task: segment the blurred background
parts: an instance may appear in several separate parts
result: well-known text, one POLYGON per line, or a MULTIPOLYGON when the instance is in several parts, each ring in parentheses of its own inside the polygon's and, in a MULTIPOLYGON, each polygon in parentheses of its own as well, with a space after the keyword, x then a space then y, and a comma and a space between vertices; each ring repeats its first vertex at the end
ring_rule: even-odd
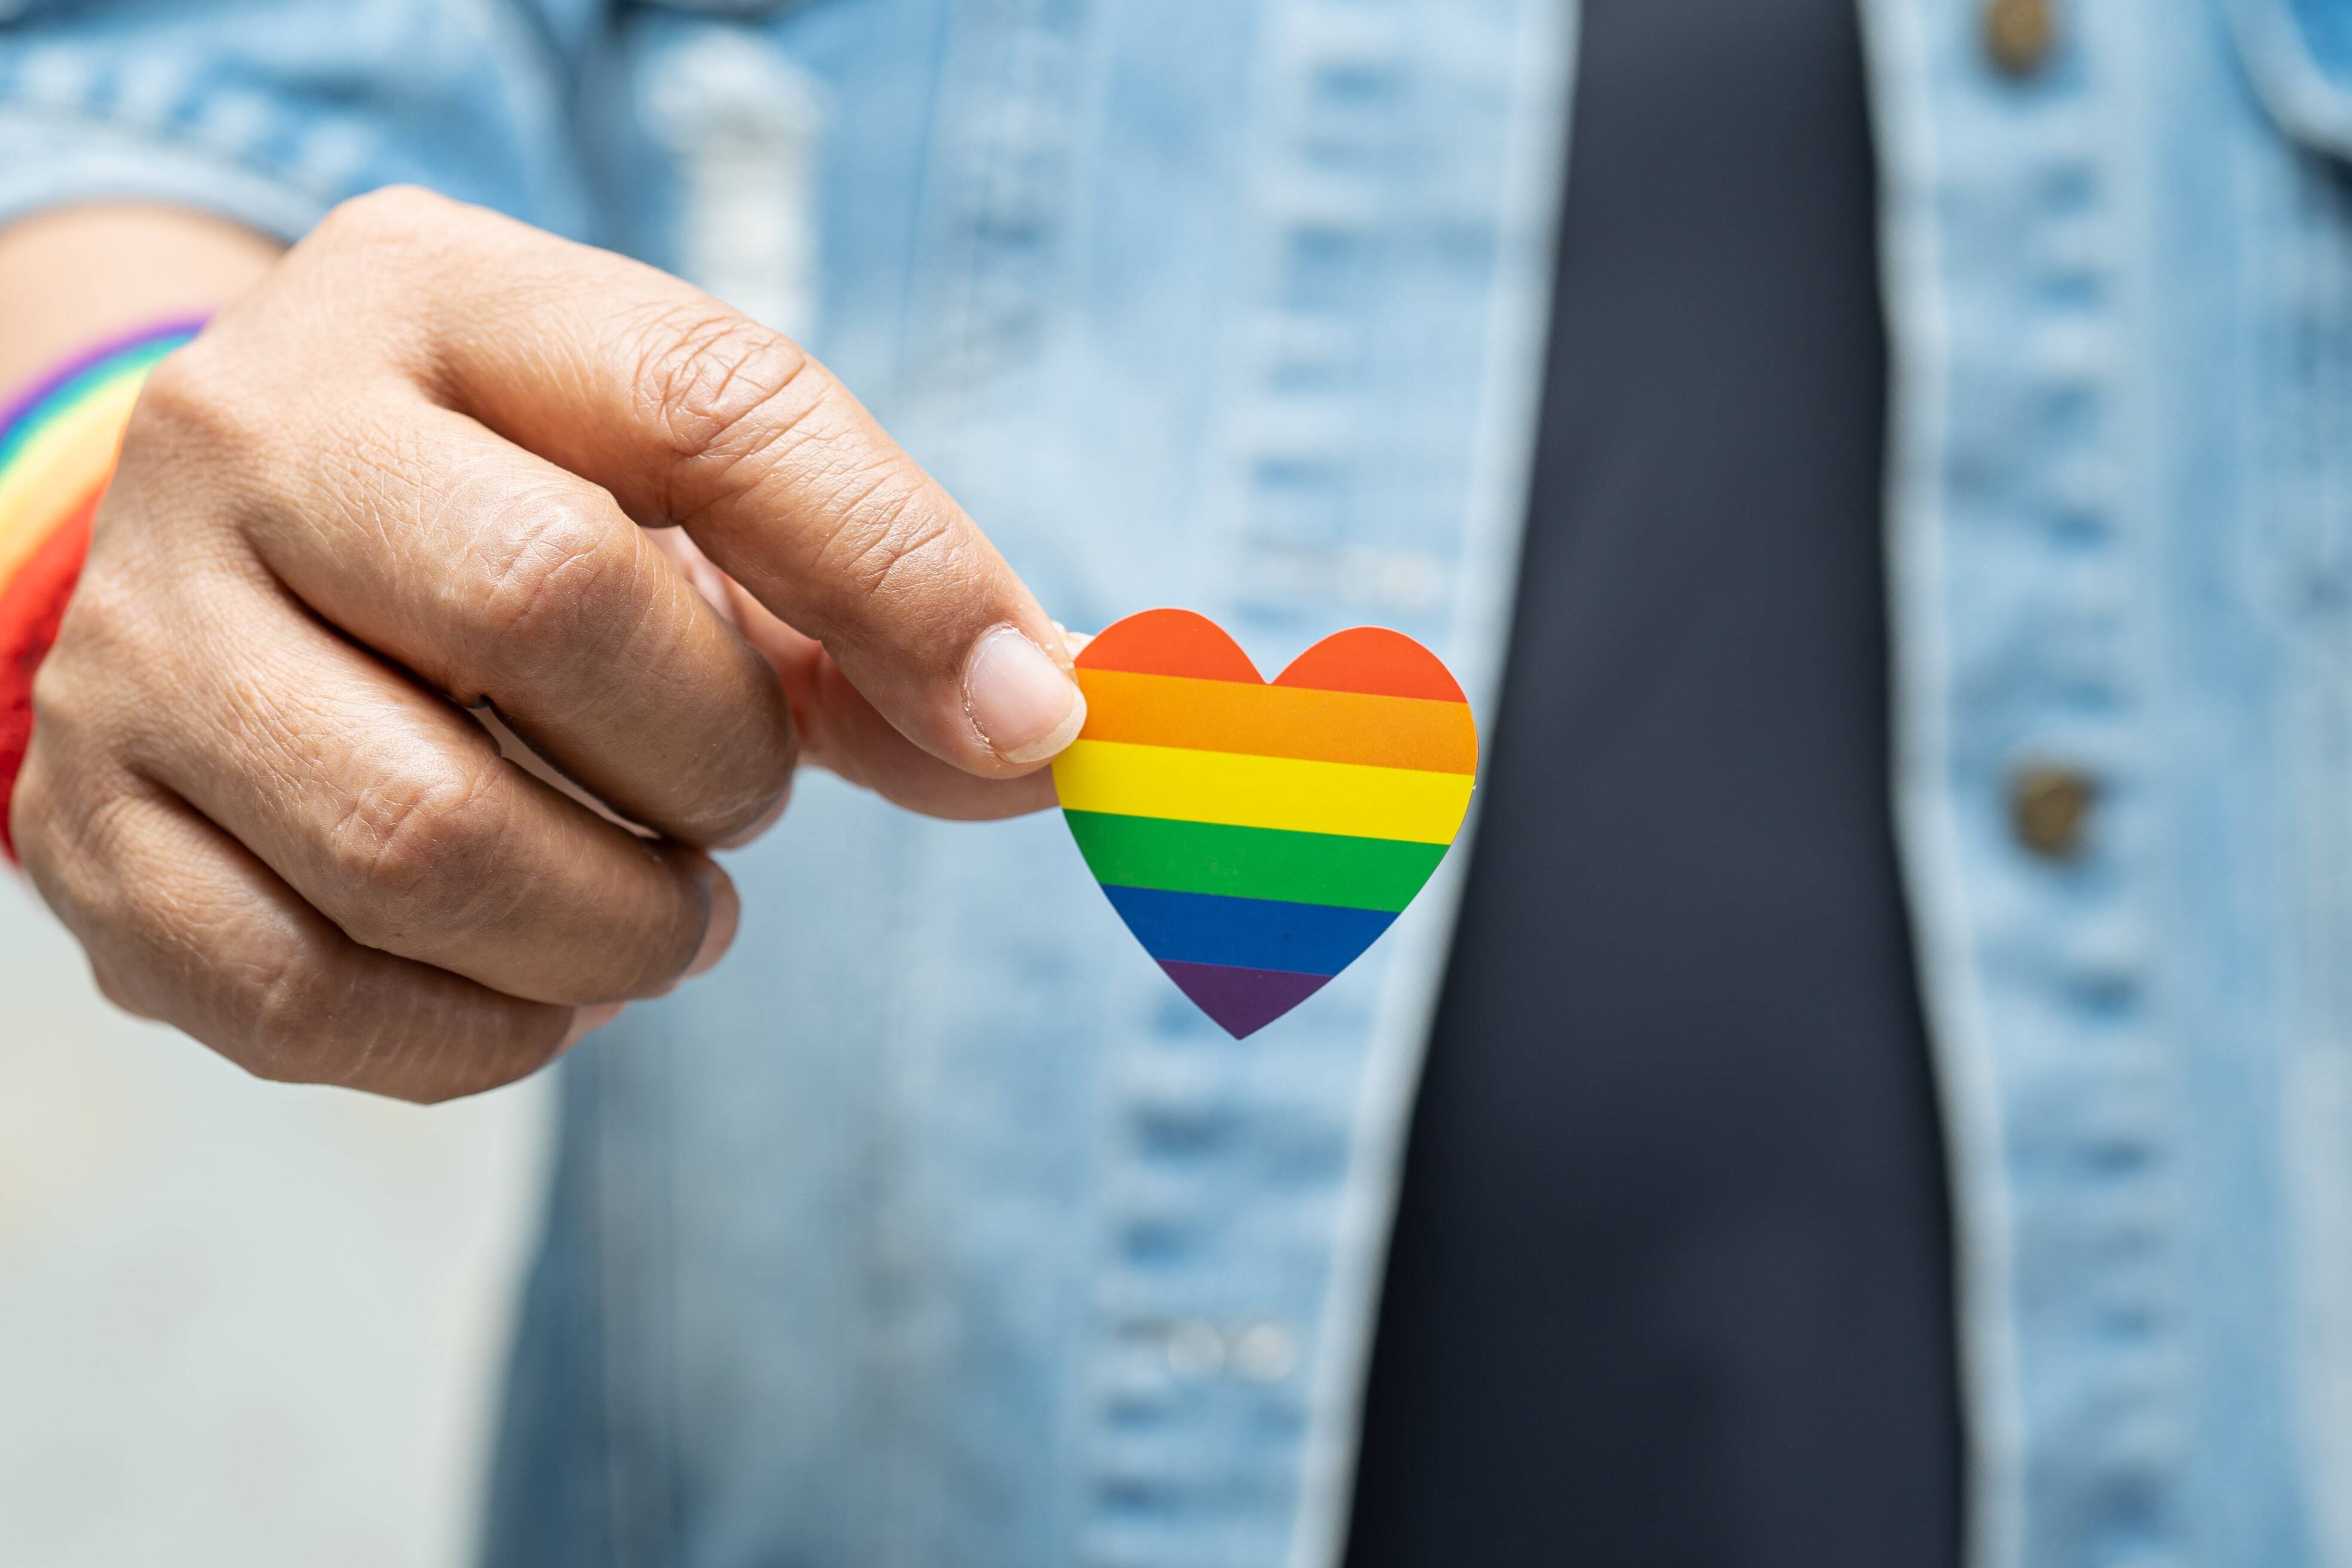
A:
POLYGON ((9 1568, 444 1565, 469 1561, 486 1442, 520 1266, 541 1194, 549 1103, 544 1079, 432 1111, 333 1090, 261 1085, 178 1034, 119 1015, 96 996, 77 948, 18 879, 0 874, 0 1561, 9 1568))

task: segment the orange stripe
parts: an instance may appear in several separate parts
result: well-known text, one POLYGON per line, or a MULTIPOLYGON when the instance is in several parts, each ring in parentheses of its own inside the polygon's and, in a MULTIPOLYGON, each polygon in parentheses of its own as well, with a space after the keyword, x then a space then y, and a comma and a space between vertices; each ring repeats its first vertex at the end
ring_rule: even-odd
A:
POLYGON ((1089 707, 1084 739, 1454 773, 1475 773, 1476 763, 1476 732, 1466 703, 1089 668, 1081 665, 1076 673, 1089 707))

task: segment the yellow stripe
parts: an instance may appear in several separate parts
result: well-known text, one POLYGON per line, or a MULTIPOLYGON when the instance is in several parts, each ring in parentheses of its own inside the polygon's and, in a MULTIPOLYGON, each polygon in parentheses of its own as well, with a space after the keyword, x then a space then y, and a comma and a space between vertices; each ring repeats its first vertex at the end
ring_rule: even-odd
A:
POLYGON ((1080 739, 1060 756, 1052 769, 1059 801, 1066 809, 1225 825, 1441 844, 1452 842, 1465 815, 1473 785, 1472 775, 1080 739))
POLYGON ((105 389, 37 435, 0 476, 0 585, 10 580, 44 540, 58 518, 104 479, 119 451, 122 432, 143 382, 132 379, 105 389))

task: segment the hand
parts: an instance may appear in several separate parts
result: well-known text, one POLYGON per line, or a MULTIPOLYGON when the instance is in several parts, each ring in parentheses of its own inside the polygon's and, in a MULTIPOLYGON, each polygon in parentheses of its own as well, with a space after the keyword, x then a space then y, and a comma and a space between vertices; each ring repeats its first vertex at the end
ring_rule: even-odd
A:
POLYGON ((789 787, 800 734, 817 737, 824 760, 898 800, 958 817, 1005 815, 1051 802, 1040 765, 1074 736, 1085 712, 1055 627, 972 523, 823 368, 791 342, 654 270, 415 191, 388 191, 343 206, 152 380, 133 418, 78 595, 36 686, 36 731, 11 818, 26 871, 87 949, 100 987, 121 1006, 175 1024, 258 1074, 430 1100, 484 1089, 531 1072, 625 999, 656 994, 718 960, 737 921, 737 895, 707 851, 772 818, 789 787), (488 709, 565 774, 649 834, 632 834, 507 760, 465 709, 488 709), (726 578, 646 531, 675 524, 726 578), (765 655, 735 627, 756 611, 765 655), (727 613, 695 590, 702 573, 727 613))

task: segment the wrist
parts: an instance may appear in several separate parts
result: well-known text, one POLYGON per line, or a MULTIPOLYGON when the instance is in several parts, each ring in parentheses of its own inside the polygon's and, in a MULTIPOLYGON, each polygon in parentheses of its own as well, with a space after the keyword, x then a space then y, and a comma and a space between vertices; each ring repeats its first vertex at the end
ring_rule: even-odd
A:
POLYGON ((87 551, 91 518, 112 472, 124 427, 144 380, 162 358, 194 336, 201 322, 184 320, 159 322, 88 348, 0 402, 0 848, 14 856, 6 822, 16 777, 31 737, 31 681, 56 633, 87 551))

